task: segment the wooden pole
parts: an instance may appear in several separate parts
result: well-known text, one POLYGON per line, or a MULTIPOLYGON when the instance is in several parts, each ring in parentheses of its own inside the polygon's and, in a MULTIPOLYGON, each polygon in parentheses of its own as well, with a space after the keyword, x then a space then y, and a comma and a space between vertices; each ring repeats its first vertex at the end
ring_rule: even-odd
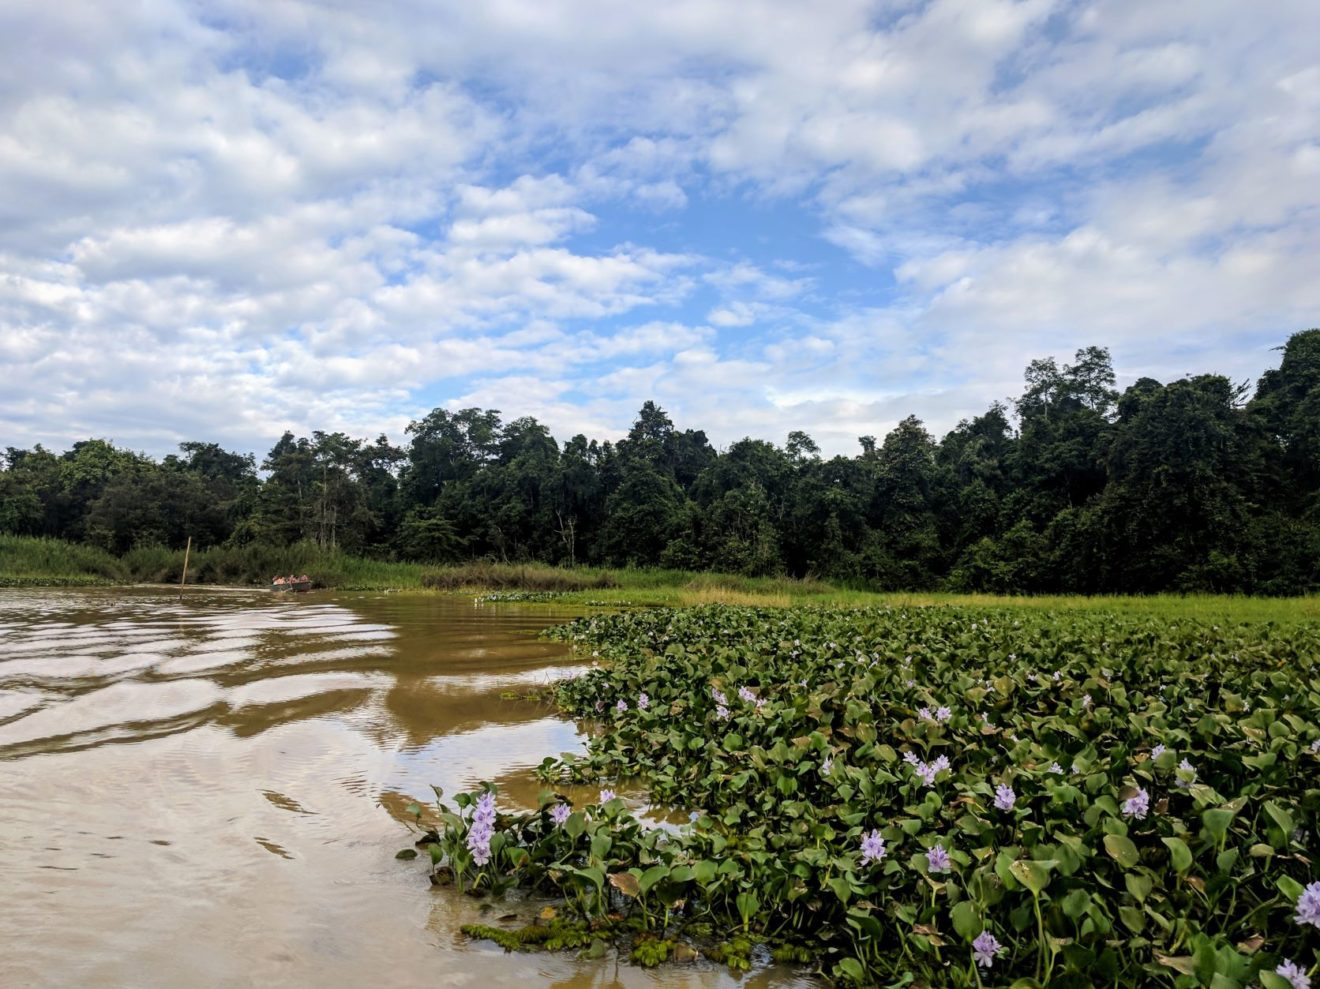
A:
POLYGON ((181 589, 185 585, 186 581, 191 544, 191 536, 189 536, 187 542, 185 553, 185 557, 180 585, 181 589))

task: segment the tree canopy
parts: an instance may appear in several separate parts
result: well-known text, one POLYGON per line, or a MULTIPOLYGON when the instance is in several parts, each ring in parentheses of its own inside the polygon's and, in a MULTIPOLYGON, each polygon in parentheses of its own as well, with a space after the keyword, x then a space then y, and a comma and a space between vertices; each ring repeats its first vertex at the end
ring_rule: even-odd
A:
POLYGON ((1022 395, 959 424, 938 441, 915 416, 903 420, 884 437, 861 436, 857 455, 824 458, 809 434, 793 430, 782 445, 749 437, 717 451, 703 430, 679 429, 664 410, 647 400, 627 435, 613 444, 575 436, 560 445, 533 417, 505 420, 497 409, 434 410, 406 428, 406 446, 315 430, 309 438, 286 432, 262 460, 197 440, 159 461, 95 438, 61 452, 9 447, 0 463, 0 532, 60 537, 120 552, 142 545, 314 542, 323 549, 426 562, 484 558, 819 576, 883 589, 943 588, 1008 592, 1142 592, 1204 590, 1288 594, 1320 589, 1320 328, 1294 334, 1253 389, 1211 373, 1165 383, 1144 377, 1120 393, 1107 349, 1087 346, 1062 366, 1050 358, 1028 363, 1022 395))

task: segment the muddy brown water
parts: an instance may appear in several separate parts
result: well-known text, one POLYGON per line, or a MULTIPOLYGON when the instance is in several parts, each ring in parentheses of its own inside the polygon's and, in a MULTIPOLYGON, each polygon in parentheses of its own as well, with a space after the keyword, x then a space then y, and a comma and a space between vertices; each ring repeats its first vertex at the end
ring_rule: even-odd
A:
MULTIPOLYGON (((491 778, 501 785, 501 807, 534 806, 539 787, 533 771, 544 757, 584 747, 575 725, 544 705, 503 697, 581 670, 561 645, 536 639, 541 627, 570 616, 446 597, 336 593, 278 596, 269 592, 190 588, 184 594, 160 589, 0 590, 0 987, 477 986, 782 986, 810 984, 796 973, 769 967, 738 978, 708 963, 644 971, 612 957, 592 962, 565 955, 511 955, 456 934, 460 924, 489 919, 471 897, 429 887, 422 866, 393 858, 412 842, 402 824, 409 802, 430 799, 432 783, 451 794, 491 778)), ((537 905, 514 899, 497 909, 531 917, 537 905)))

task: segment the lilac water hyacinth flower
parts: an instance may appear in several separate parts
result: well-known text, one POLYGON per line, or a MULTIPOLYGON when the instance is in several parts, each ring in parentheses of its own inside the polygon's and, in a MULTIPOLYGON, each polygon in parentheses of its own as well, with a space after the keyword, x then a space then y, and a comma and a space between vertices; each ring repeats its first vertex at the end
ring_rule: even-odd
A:
POLYGON ((833 765, 833 759, 831 755, 827 755, 821 765, 821 772, 823 775, 827 775, 832 771, 833 765))
POLYGON ((1158 759, 1166 750, 1166 748, 1161 742, 1153 747, 1150 754, 1152 760, 1158 759))
POLYGON ((599 797, 599 803, 603 805, 616 798, 616 793, 610 789, 601 789, 599 797))
POLYGON ((1000 784, 996 786, 994 804, 995 808, 1004 811, 1008 811, 1012 810, 1015 804, 1016 796, 1011 786, 1004 784, 1000 784))
POLYGON ((937 708, 935 715, 936 720, 940 722, 946 722, 950 720, 952 715, 951 709, 946 706, 941 706, 937 708))
POLYGON ((943 873, 951 871, 951 860, 948 852, 941 844, 937 844, 927 852, 928 870, 933 873, 943 873))
POLYGON ((1149 793, 1143 788, 1138 788, 1136 794, 1123 802, 1122 811, 1124 815, 1140 821, 1146 818, 1150 805, 1149 793))
POLYGON ((910 765, 914 766, 918 765, 919 761, 920 761, 914 752, 909 750, 903 752, 902 759, 910 765))
POLYGON ((738 688, 738 695, 741 700, 747 703, 752 703, 756 700, 756 696, 750 689, 744 686, 738 688))
POLYGON ((621 699, 616 703, 616 712, 622 713, 629 710, 629 705, 625 700, 621 699))
POLYGON ((1179 788, 1190 788, 1196 781, 1197 777, 1197 773, 1195 769, 1188 759, 1184 758, 1180 763, 1178 767, 1178 776, 1176 783, 1179 788))
POLYGON ((476 865, 484 867, 490 860, 490 843, 494 830, 495 816, 494 795, 489 790, 479 798, 468 833, 466 843, 476 865))
POLYGON ((561 802, 556 804, 550 812, 550 817, 556 826, 563 826, 571 814, 571 809, 569 805, 561 802))
POLYGON ((972 943, 974 959, 977 965, 987 970, 992 967, 995 956, 1000 951, 1002 946, 990 932, 982 932, 972 943))
POLYGON ((1057 775, 1062 775, 1064 771, 1060 764, 1055 760, 1048 768, 1048 772, 1057 775))
POLYGON ((864 835, 861 842, 862 865, 868 865, 883 859, 886 854, 885 842, 879 830, 873 830, 868 834, 864 835))
POLYGON ((716 717, 721 720, 728 720, 730 713, 729 709, 723 705, 718 705, 716 709, 716 717))
POLYGON ((647 693, 643 692, 639 694, 637 701, 637 707, 641 710, 646 710, 649 706, 649 696, 647 693))
POLYGON ((929 721, 934 721, 933 715, 928 707, 921 707, 918 711, 918 715, 922 720, 929 721))
POLYGON ((711 691, 712 697, 719 706, 727 706, 727 699, 723 692, 712 686, 710 689, 711 691))
POLYGON ((1286 959, 1276 967, 1275 973, 1287 980, 1294 989, 1311 989, 1311 980, 1302 967, 1296 964, 1290 959, 1286 959))
POLYGON ((1309 883, 1297 901, 1295 919, 1299 925, 1310 925, 1320 929, 1320 881, 1309 883))
POLYGON ((1087 692, 1082 698, 1081 702, 1083 709, 1089 710, 1092 704, 1092 696, 1087 692))

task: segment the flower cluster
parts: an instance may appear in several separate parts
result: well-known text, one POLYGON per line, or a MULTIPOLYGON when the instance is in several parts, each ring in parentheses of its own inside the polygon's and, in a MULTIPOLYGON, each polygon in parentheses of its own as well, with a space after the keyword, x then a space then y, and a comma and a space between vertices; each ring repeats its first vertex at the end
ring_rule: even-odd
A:
POLYGON ((905 752, 903 757, 906 762, 913 767, 916 773, 926 786, 933 786, 939 772, 951 770, 951 763, 947 756, 942 755, 929 764, 919 759, 911 750, 905 752))
POLYGON ((972 945, 974 959, 977 965, 987 969, 991 968, 996 954, 1000 951, 1002 947, 996 938, 990 932, 983 932, 975 938, 972 945))
POLYGON ((998 784, 995 789, 995 794, 994 805, 996 809, 1004 811, 1009 811, 1013 809, 1016 799, 1016 795, 1011 786, 1004 784, 998 784))
POLYGON ((1320 929, 1320 881, 1309 883, 1299 898, 1296 907, 1295 921, 1299 924, 1308 924, 1320 929))
POLYGON ((873 830, 868 834, 864 835, 861 842, 862 865, 868 865, 879 861, 885 857, 886 853, 885 841, 879 830, 873 830))
POLYGON ((1296 964, 1290 959, 1286 959, 1276 967, 1275 973, 1287 980, 1294 989, 1311 989, 1311 980, 1302 967, 1296 964))
POLYGON ((949 853, 941 844, 937 844, 927 852, 928 870, 933 873, 942 873, 951 871, 951 861, 949 853))
POLYGON ((641 692, 637 699, 637 708, 640 710, 646 710, 649 706, 649 695, 645 692, 641 692))
POLYGON ((478 866, 484 866, 491 860, 490 843, 494 832, 495 816, 495 799, 493 793, 487 791, 479 798, 467 836, 467 846, 472 855, 474 863, 478 866))
POLYGON ((1123 814, 1141 821, 1147 816, 1150 806, 1150 796, 1144 788, 1138 788, 1137 793, 1123 802, 1122 809, 1123 814))
POLYGON ((571 814, 571 809, 568 804, 560 802, 555 805, 550 812, 550 816, 556 826, 563 826, 571 814))

